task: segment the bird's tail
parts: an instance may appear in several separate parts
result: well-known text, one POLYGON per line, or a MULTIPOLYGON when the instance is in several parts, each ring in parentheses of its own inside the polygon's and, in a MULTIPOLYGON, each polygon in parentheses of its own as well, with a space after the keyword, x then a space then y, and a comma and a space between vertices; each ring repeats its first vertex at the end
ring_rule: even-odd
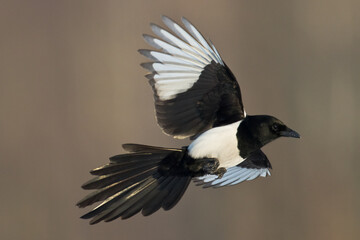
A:
POLYGON ((187 174, 185 170, 181 170, 182 159, 186 153, 186 149, 173 149, 134 144, 124 144, 122 147, 130 153, 115 156, 110 158, 110 163, 101 167, 95 169, 89 172, 96 177, 82 185, 82 189, 88 189, 95 190, 77 203, 80 208, 85 207, 99 201, 103 202, 81 218, 88 219, 92 218, 89 224, 93 224, 103 221, 108 222, 120 217, 124 219, 128 218, 141 211, 144 216, 150 215, 161 208, 168 210, 175 206, 183 195, 191 180, 192 176, 187 174))

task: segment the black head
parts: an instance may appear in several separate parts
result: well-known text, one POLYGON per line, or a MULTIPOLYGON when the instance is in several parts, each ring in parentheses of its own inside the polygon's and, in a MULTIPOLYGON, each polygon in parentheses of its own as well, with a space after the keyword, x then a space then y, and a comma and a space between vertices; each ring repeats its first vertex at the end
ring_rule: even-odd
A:
POLYGON ((237 136, 238 140, 238 147, 240 151, 240 155, 245 158, 251 153, 259 149, 268 143, 280 137, 287 137, 300 138, 300 135, 295 131, 289 128, 282 122, 276 118, 271 116, 265 115, 260 115, 250 116, 248 115, 240 124, 238 128, 237 136))

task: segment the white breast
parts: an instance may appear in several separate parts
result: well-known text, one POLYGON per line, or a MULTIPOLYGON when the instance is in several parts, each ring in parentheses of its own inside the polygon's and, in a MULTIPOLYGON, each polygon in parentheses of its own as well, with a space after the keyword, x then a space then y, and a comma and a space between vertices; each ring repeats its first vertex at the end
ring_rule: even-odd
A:
POLYGON ((237 145, 237 136, 236 138, 237 129, 241 121, 240 121, 227 125, 210 129, 202 134, 194 141, 188 146, 189 155, 194 158, 214 158, 218 159, 220 163, 219 167, 223 167, 228 168, 236 165, 243 161, 244 159, 240 157, 239 152, 237 145))

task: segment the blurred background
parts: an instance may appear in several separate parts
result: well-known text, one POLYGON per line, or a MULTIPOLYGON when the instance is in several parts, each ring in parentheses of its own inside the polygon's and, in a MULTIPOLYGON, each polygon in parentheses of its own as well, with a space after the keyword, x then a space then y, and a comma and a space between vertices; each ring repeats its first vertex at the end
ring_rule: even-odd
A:
POLYGON ((360 32, 359 1, 311 0, 193 1, 134 1, 15 0, 0 2, 0 190, 0 239, 108 239, 285 239, 360 239, 360 165, 359 156, 360 130, 359 126, 360 110, 360 32), (187 145, 188 141, 175 140, 162 134, 155 121, 151 89, 143 76, 146 72, 138 64, 147 60, 137 53, 138 48, 149 48, 140 35, 150 33, 149 22, 161 24, 160 14, 165 14, 178 21, 184 15, 207 37, 211 39, 239 81, 248 114, 270 114, 278 117, 301 134, 302 139, 280 139, 263 148, 273 165, 272 176, 221 189, 203 189, 191 184, 183 198, 173 210, 166 212, 162 210, 149 217, 138 215, 126 221, 119 220, 91 226, 79 217, 90 209, 78 209, 74 204, 87 193, 79 187, 90 178, 88 171, 108 162, 108 157, 123 152, 121 144, 129 142, 175 147, 187 145))

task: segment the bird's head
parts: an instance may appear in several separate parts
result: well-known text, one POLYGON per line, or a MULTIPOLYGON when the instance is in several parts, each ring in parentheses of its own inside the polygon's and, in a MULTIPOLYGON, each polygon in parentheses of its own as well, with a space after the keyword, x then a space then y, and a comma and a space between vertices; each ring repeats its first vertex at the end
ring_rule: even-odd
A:
POLYGON ((248 115, 240 124, 238 128, 237 136, 238 140, 238 147, 240 151, 240 155, 243 157, 247 157, 252 152, 259 149, 268 143, 280 137, 285 137, 300 138, 300 135, 295 131, 286 126, 283 122, 276 118, 271 116, 265 115, 258 115, 250 116, 248 115))
POLYGON ((260 115, 258 116, 253 116, 251 121, 259 139, 264 145, 269 142, 273 141, 279 137, 285 137, 300 138, 300 135, 295 131, 286 126, 283 122, 276 118, 271 116, 264 115, 260 115))

